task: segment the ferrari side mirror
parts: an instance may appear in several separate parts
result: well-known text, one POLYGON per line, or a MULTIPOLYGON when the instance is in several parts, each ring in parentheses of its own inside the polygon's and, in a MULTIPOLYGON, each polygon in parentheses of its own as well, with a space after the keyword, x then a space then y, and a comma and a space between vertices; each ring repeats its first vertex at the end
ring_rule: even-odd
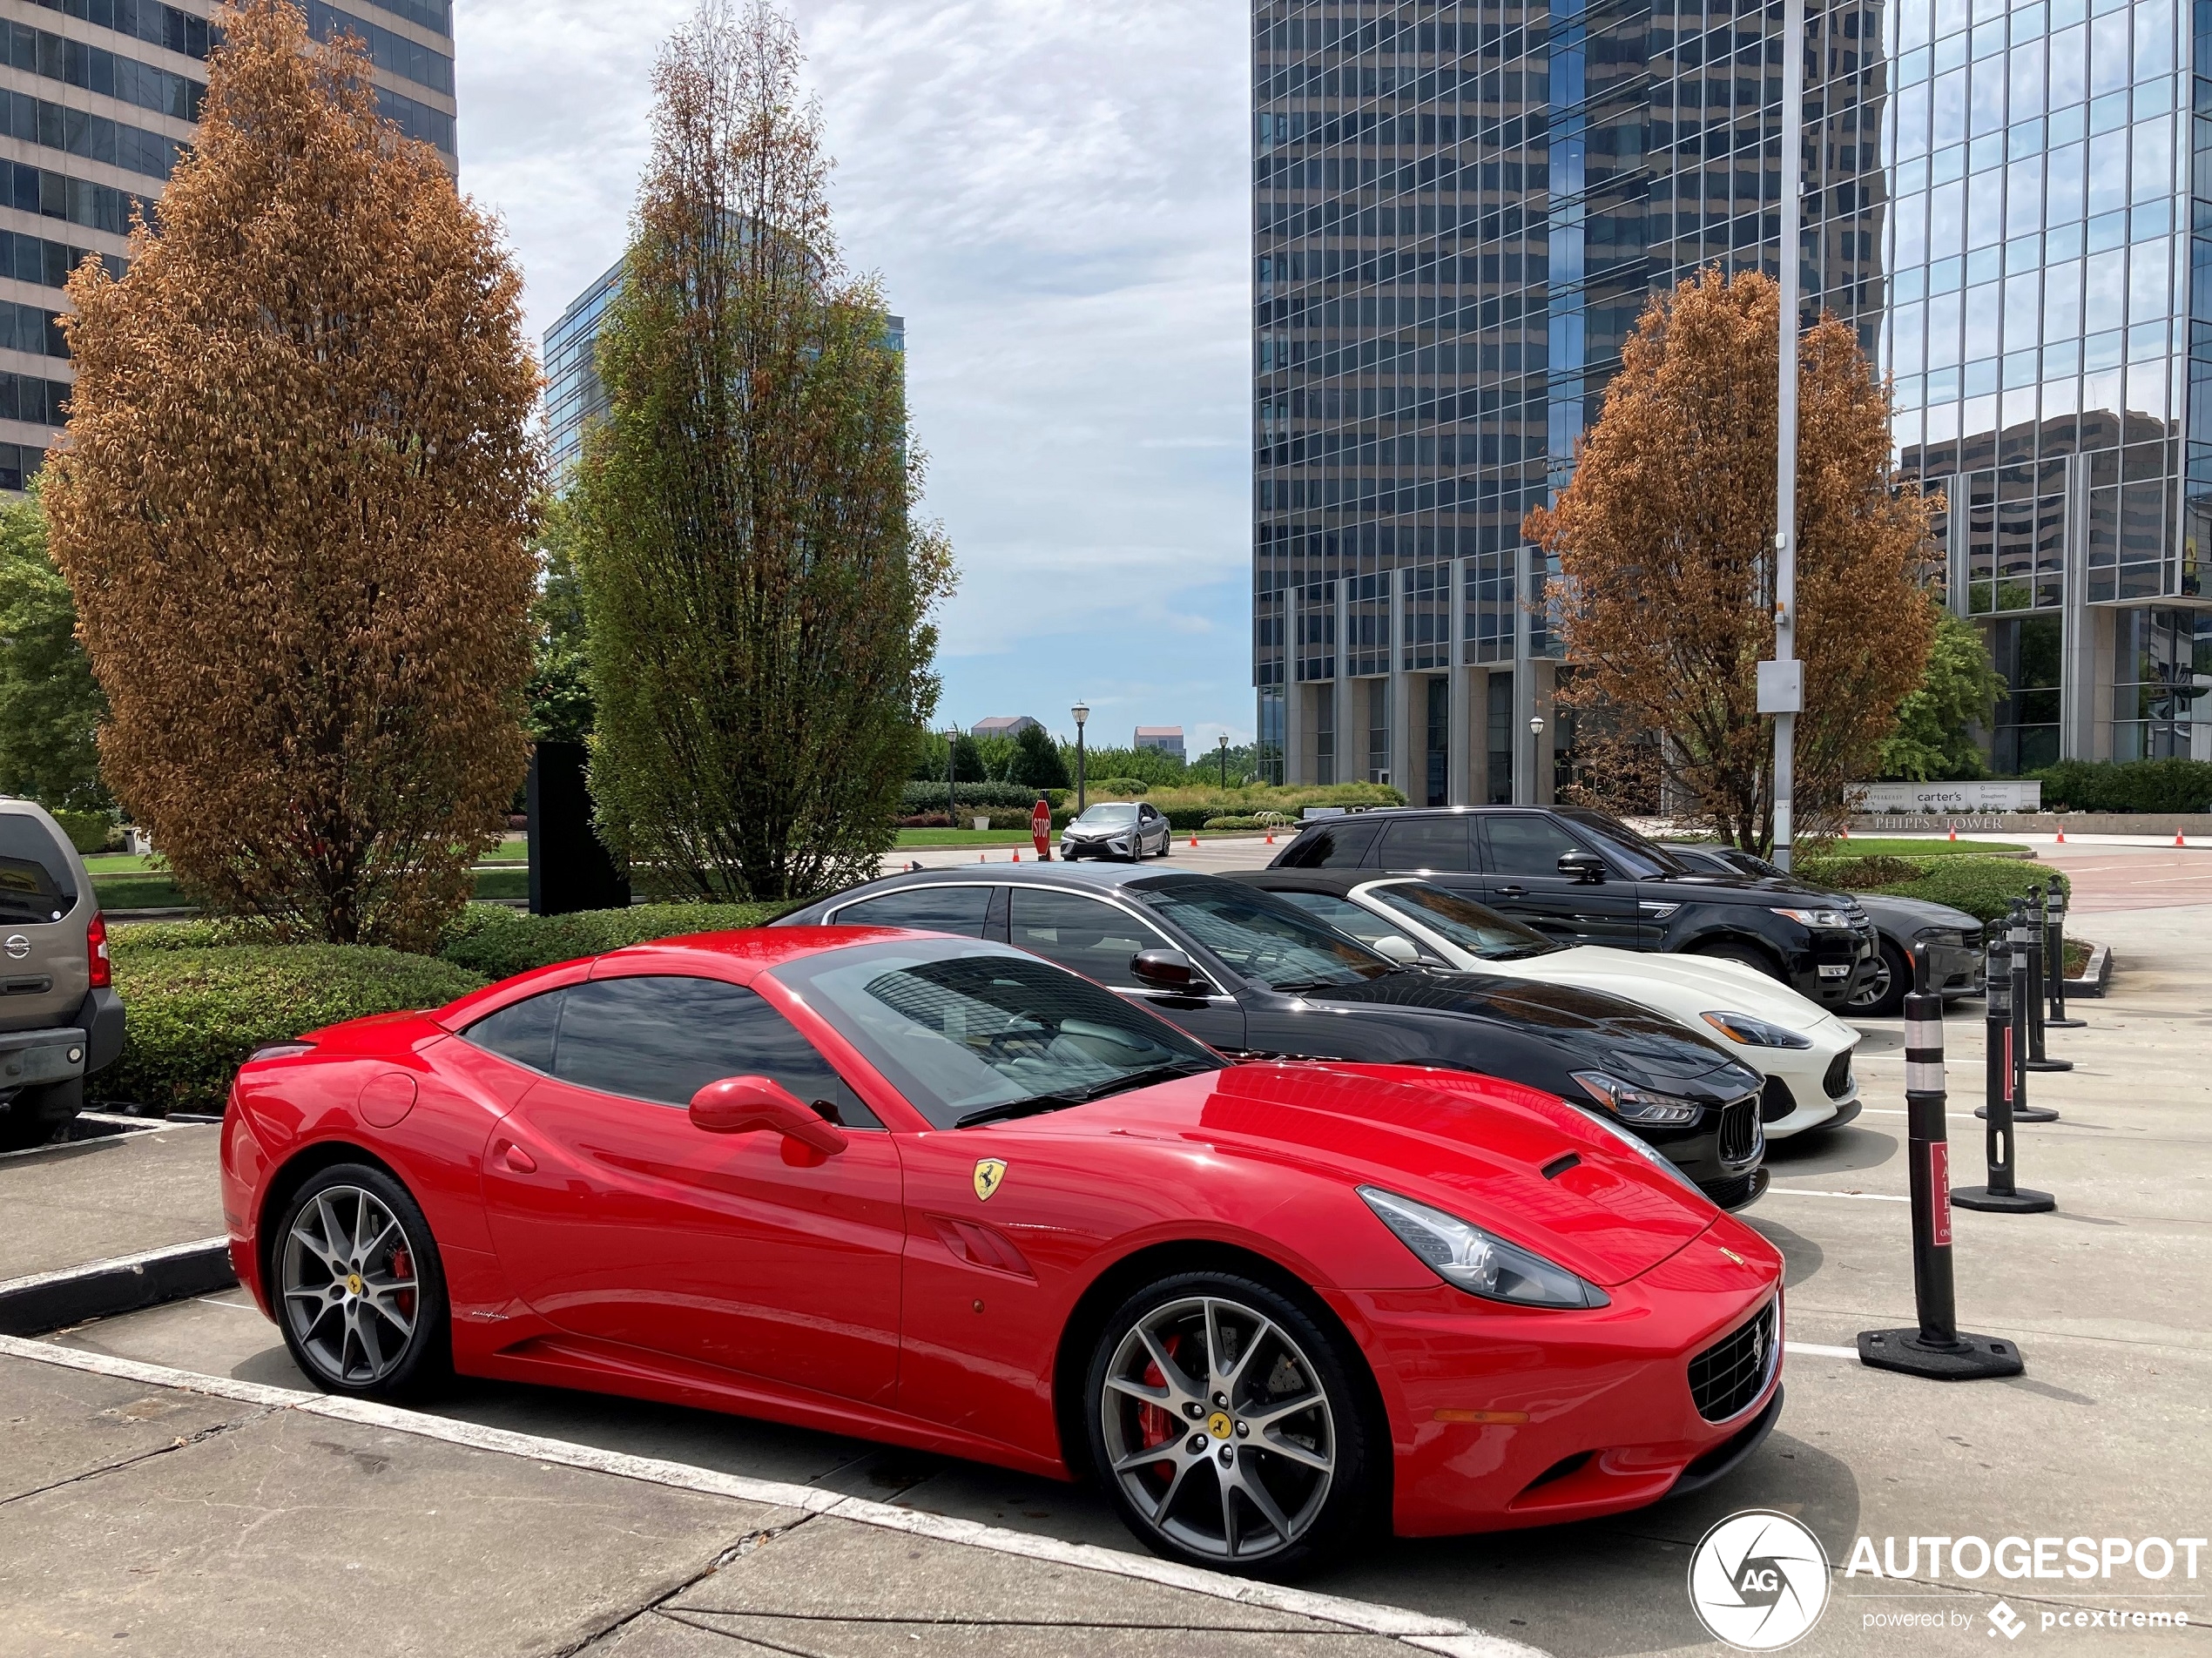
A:
POLYGON ((772 1131, 824 1156, 840 1154, 846 1146, 846 1136, 773 1080, 761 1075, 739 1075, 708 1083, 693 1095, 688 1112, 692 1124, 704 1132, 725 1135, 772 1131))

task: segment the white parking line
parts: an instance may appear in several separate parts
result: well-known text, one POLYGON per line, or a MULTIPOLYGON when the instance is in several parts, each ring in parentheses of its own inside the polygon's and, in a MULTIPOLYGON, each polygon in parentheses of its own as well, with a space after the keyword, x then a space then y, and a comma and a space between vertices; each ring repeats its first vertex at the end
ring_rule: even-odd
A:
POLYGON ((1148 1557, 919 1512, 813 1487, 756 1479, 428 1415, 395 1406, 211 1376, 14 1337, 0 1336, 0 1354, 139 1383, 327 1418, 502 1454, 772 1506, 784 1507, 1078 1569, 1089 1570, 1342 1626, 1449 1658, 1550 1658, 1541 1649, 1475 1629, 1461 1621, 1388 1606, 1228 1576, 1148 1557))
POLYGON ((1856 1360, 1861 1357, 1855 1348, 1784 1341, 1784 1353, 1807 1356, 1856 1360))
POLYGON ((1771 1183, 1767 1190, 1767 1196, 1782 1195, 1797 1196, 1910 1203, 1909 1196, 1856 1191, 1839 1191, 1792 1188, 1771 1183))

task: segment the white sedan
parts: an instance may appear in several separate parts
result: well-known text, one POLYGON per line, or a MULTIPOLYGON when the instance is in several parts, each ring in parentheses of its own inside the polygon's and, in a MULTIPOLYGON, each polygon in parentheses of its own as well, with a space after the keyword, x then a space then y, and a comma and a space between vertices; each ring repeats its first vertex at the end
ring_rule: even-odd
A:
POLYGON ((1761 1113, 1770 1141, 1850 1122, 1862 1109, 1850 1058, 1861 1034, 1820 1006, 1750 966, 1714 958, 1639 952, 1594 946, 1562 946, 1460 895, 1417 878, 1365 875, 1325 870, 1241 872, 1234 878, 1272 892, 1395 959, 1507 977, 1530 979, 1601 991, 1641 1004, 1717 1042, 1767 1079, 1761 1113))

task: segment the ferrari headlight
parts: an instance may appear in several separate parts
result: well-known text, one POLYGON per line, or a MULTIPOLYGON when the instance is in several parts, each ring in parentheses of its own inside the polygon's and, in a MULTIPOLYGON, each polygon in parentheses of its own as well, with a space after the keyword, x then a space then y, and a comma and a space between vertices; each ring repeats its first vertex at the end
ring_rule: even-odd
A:
POLYGON ((1796 1049, 1810 1048, 1812 1045, 1811 1038, 1772 1022, 1742 1013, 1728 1011, 1708 1011, 1700 1015, 1704 1021, 1731 1041, 1744 1045, 1796 1049))
POLYGON ((1358 1193, 1379 1218, 1418 1257, 1447 1283, 1483 1298, 1520 1305, 1556 1308, 1602 1307, 1609 1303, 1604 1292, 1568 1270, 1447 1213, 1380 1189, 1362 1185, 1358 1193))
POLYGON ((1574 1073, 1574 1080, 1595 1100, 1624 1121, 1649 1125, 1678 1125, 1695 1122, 1703 1109, 1697 1103, 1646 1088, 1640 1088, 1606 1073, 1592 1071, 1574 1073))
POLYGON ((1836 929, 1851 927, 1854 924, 1854 917, 1843 910, 1825 907, 1813 908, 1799 908, 1770 907, 1774 913, 1794 920, 1808 927, 1836 929))

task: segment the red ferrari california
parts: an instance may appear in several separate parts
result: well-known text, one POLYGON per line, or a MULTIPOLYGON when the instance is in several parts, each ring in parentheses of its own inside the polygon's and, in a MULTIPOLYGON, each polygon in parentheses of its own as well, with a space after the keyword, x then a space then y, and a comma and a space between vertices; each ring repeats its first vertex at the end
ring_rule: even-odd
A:
POLYGON ((1577 1520, 1629 1509, 1720 1477, 1757 1446, 1780 1411, 1780 1257, 1633 1140, 1546 1094, 1462 1073, 1334 1063, 1228 1063, 1170 1024, 1088 981, 1004 945, 867 928, 793 928, 681 938, 527 974, 434 1011, 356 1021, 256 1054, 239 1073, 223 1129, 224 1198, 235 1268, 317 1385, 347 1395, 404 1395, 449 1370, 719 1409, 1101 1484, 1140 1540, 1194 1564, 1283 1574, 1372 1533, 1442 1534, 1577 1520))

